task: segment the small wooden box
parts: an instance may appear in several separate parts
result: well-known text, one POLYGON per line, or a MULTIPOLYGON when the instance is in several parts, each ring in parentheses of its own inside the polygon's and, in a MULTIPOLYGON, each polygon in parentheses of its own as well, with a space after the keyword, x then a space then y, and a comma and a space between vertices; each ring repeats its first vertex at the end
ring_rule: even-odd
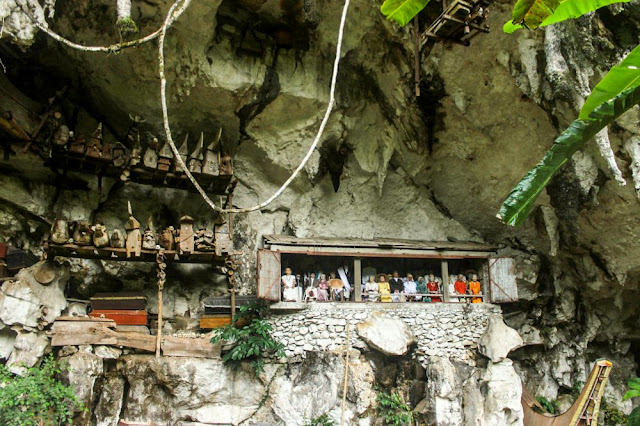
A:
POLYGON ((8 247, 7 243, 0 243, 0 259, 4 259, 5 258, 7 253, 8 247))
POLYGON ((98 310, 145 310, 146 298, 141 292, 121 292, 119 293, 97 293, 92 297, 90 299, 92 308, 98 310))
POLYGON ((148 313, 144 310, 93 310, 89 315, 94 318, 98 318, 102 317, 114 320, 117 325, 147 325, 148 319, 148 313))

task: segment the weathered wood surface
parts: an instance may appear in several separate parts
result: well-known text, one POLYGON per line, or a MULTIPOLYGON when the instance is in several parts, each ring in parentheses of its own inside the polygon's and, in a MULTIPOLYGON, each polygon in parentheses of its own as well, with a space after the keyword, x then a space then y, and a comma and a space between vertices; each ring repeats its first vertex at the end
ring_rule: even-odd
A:
POLYGON ((515 259, 507 257, 498 257, 489 259, 490 294, 491 302, 496 303, 514 302, 518 300, 517 284, 515 268, 515 259))
POLYGON ((148 335, 150 334, 150 330, 147 326, 135 325, 116 325, 116 331, 123 333, 136 333, 148 335))
POLYGON ((203 329, 215 329, 215 328, 231 324, 231 316, 229 315, 225 317, 200 317, 200 328, 203 329))
MULTIPOLYGON (((108 319, 81 317, 61 317, 55 321, 52 327, 52 346, 104 345, 109 346, 122 346, 150 352, 155 352, 156 338, 148 334, 148 330, 145 326, 146 333, 131 332, 114 330, 116 326, 115 322, 108 319)), ((163 336, 161 348, 164 356, 212 358, 220 358, 220 345, 210 343, 208 338, 185 338, 169 336, 163 336)), ((118 325, 117 329, 122 328, 118 325)))
POLYGON ((162 351, 163 356, 189 357, 212 358, 220 358, 221 344, 211 344, 208 338, 183 338, 168 336, 163 336, 162 351))

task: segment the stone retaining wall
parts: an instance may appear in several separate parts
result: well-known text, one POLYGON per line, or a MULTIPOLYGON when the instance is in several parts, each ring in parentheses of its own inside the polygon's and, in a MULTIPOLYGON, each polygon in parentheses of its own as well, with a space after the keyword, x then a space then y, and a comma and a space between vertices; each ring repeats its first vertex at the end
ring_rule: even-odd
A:
POLYGON ((365 320, 375 313, 380 313, 391 318, 403 320, 409 327, 418 340, 416 355, 424 366, 428 356, 439 356, 461 360, 473 364, 473 353, 477 347, 477 343, 487 327, 488 317, 493 314, 502 314, 499 306, 488 304, 418 303, 389 304, 377 303, 337 303, 309 303, 304 310, 273 315, 269 320, 273 327, 273 335, 284 344, 286 354, 290 357, 304 357, 308 351, 331 351, 342 348, 347 337, 346 327, 348 323, 351 328, 351 346, 358 349, 369 350, 368 346, 357 334, 355 324, 365 320))

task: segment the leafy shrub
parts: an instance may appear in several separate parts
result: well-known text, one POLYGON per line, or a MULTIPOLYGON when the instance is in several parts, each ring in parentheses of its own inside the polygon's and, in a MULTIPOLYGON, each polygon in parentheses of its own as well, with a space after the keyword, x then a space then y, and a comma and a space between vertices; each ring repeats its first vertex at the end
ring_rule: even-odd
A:
POLYGON ((392 392, 391 394, 381 391, 377 395, 378 406, 377 407, 378 414, 381 415, 387 425, 398 426, 402 426, 411 425, 413 417, 411 410, 408 405, 405 404, 402 398, 397 392, 392 392))
POLYGON ((253 317, 248 324, 237 328, 233 324, 215 329, 210 343, 216 343, 223 341, 231 343, 232 348, 224 353, 222 358, 225 363, 237 366, 241 361, 251 361, 251 364, 255 371, 256 375, 264 371, 264 355, 273 354, 280 358, 285 357, 284 349, 284 345, 275 339, 271 334, 272 329, 271 325, 261 318, 255 318, 255 315, 259 314, 259 310, 254 307, 242 306, 239 314, 235 316, 235 321, 242 318, 253 317))
POLYGON ((546 398, 542 396, 537 396, 536 399, 545 410, 547 412, 551 414, 557 414, 558 412, 558 404, 556 400, 549 400, 546 398))
MULTIPOLYGON (((640 397, 640 378, 637 377, 632 379, 628 383, 630 390, 623 396, 623 401, 627 399, 632 398, 640 397)), ((630 414, 628 417, 628 426, 640 426, 640 407, 636 407, 630 414)))
POLYGON ((0 365, 0 424, 7 426, 56 425, 70 424, 73 416, 74 409, 84 409, 83 405, 77 400, 73 392, 73 388, 62 383, 57 378, 62 369, 51 356, 45 358, 40 366, 27 369, 24 376, 15 375, 8 370, 5 365, 0 365))
POLYGON ((326 414, 324 414, 316 418, 305 421, 304 426, 334 426, 335 424, 331 418, 326 414))

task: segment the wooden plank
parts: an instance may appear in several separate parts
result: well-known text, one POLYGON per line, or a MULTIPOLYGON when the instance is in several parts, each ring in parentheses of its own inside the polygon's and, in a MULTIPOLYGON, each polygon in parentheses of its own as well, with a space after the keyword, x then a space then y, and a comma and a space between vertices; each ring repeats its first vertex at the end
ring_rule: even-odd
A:
MULTIPOLYGON (((63 329, 57 329, 54 327, 51 346, 82 345, 96 345, 123 346, 153 352, 155 349, 155 337, 153 336, 135 333, 120 333, 103 326, 90 325, 86 325, 82 328, 74 329, 67 328, 63 329)), ((80 326, 82 323, 67 323, 70 325, 80 326)))
POLYGON ((169 336, 163 336, 162 351, 163 356, 189 357, 212 358, 220 358, 221 344, 211 344, 208 338, 184 338, 169 336))
POLYGON ((106 318, 93 318, 89 316, 80 317, 72 316, 63 316, 55 318, 55 321, 67 321, 90 322, 95 322, 97 323, 102 322, 109 323, 113 323, 113 327, 115 327, 115 323, 112 319, 106 318))
POLYGON ((258 276, 257 297, 271 301, 280 301, 281 260, 280 253, 269 250, 259 249, 257 258, 258 262, 258 276))
POLYGON ((147 326, 137 325, 116 325, 115 330, 120 333, 136 333, 145 335, 149 335, 150 331, 148 327, 147 326))
POLYGON ((497 303, 514 302, 518 300, 517 283, 515 271, 515 259, 508 257, 497 257, 489 259, 489 267, 490 293, 492 303, 497 303))

